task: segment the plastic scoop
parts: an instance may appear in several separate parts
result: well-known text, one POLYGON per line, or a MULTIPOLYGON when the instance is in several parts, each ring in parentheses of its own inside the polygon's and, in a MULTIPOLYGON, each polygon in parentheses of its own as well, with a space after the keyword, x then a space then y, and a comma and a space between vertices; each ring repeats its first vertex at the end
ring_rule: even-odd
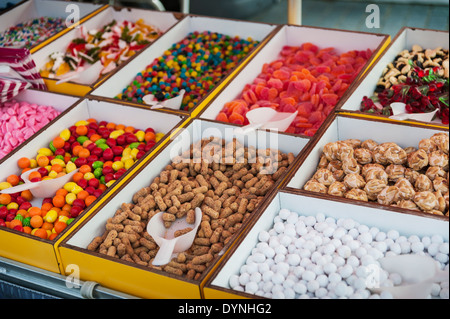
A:
POLYGON ((395 102, 390 105, 393 112, 393 115, 389 117, 392 119, 399 120, 406 120, 408 119, 421 121, 428 122, 432 122, 435 116, 438 111, 437 108, 435 111, 427 113, 416 113, 410 114, 406 112, 406 104, 399 102, 395 102))
POLYGON ((246 116, 250 124, 246 126, 236 129, 239 133, 243 134, 247 134, 255 130, 260 129, 279 130, 277 131, 283 132, 287 130, 299 112, 297 111, 293 113, 282 112, 278 112, 273 109, 269 107, 261 107, 247 112, 246 116))
POLYGON ((152 264, 156 266, 160 266, 168 264, 172 258, 173 255, 187 250, 191 247, 202 219, 202 212, 200 208, 195 208, 195 222, 193 225, 186 222, 186 217, 181 218, 173 222, 170 228, 166 228, 162 218, 163 212, 161 212, 152 217, 147 226, 147 231, 152 237, 160 248, 159 249, 157 254, 154 259, 152 264), (192 228, 192 230, 181 236, 175 238, 175 231, 186 229, 187 228, 192 228))
POLYGON ((143 97, 143 102, 146 104, 151 106, 151 109, 169 108, 170 109, 180 110, 183 100, 184 96, 186 92, 185 90, 181 90, 178 96, 175 97, 171 99, 168 99, 164 101, 158 101, 153 94, 149 94, 143 97))
POLYGON ((379 294, 384 291, 390 292, 395 299, 425 299, 430 295, 433 283, 437 283, 449 280, 449 272, 440 270, 438 267, 436 262, 433 258, 426 256, 407 254, 409 255, 402 255, 386 257, 379 260, 381 267, 389 273, 398 273, 402 278, 402 282, 401 286, 369 288, 373 292, 379 294))
POLYGON ((62 78, 55 84, 61 84, 70 81, 75 82, 81 84, 92 84, 98 79, 103 68, 101 61, 97 61, 97 62, 86 68, 81 68, 77 71, 74 71, 67 74, 62 78))
POLYGON ((48 198, 54 196, 57 190, 63 187, 67 183, 71 181, 73 176, 79 170, 77 169, 66 175, 53 179, 45 180, 38 182, 31 182, 28 178, 31 172, 37 171, 39 168, 27 171, 20 176, 24 182, 24 184, 2 190, 0 193, 12 194, 26 190, 30 190, 33 196, 39 198, 48 198))

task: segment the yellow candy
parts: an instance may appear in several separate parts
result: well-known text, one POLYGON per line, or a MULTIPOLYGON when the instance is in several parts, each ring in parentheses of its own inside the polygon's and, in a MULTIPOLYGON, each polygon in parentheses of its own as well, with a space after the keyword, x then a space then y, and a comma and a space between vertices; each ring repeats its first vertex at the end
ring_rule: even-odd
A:
POLYGON ((2 190, 12 187, 12 185, 10 183, 6 182, 1 182, 0 185, 0 190, 2 190))
POLYGON ((122 168, 124 167, 124 166, 123 162, 119 161, 117 161, 112 164, 112 168, 116 171, 117 171, 122 168))
POLYGON ((38 150, 38 155, 52 156, 53 154, 53 152, 48 148, 42 148, 38 150))
POLYGON ((70 173, 77 169, 76 165, 73 162, 69 161, 66 165, 66 172, 69 173, 70 173))
POLYGON ((96 177, 95 176, 92 172, 88 172, 86 173, 85 173, 83 178, 89 181, 90 180, 96 177))
POLYGON ((50 177, 52 179, 56 178, 58 174, 56 171, 53 170, 49 172, 48 177, 50 177))
POLYGON ((30 162, 30 168, 32 169, 37 168, 38 164, 37 166, 37 161, 35 159, 31 159, 30 162))
POLYGON ((133 158, 131 154, 123 156, 122 156, 121 160, 124 164, 127 160, 133 160, 133 158))
POLYGON ((42 178, 42 181, 49 180, 50 180, 54 179, 48 176, 44 176, 46 177, 42 178))
POLYGON ((76 121, 75 126, 80 126, 84 125, 85 126, 89 125, 89 123, 87 121, 83 120, 77 122, 76 121))
POLYGON ((68 141, 71 135, 71 133, 69 129, 65 129, 60 133, 60 137, 66 141, 68 141))
POLYGON ((19 207, 18 203, 12 202, 10 203, 6 206, 8 210, 13 209, 18 209, 19 207))
POLYGON ((165 135, 164 133, 157 133, 155 137, 155 141, 157 142, 161 140, 165 135))
POLYGON ((134 158, 132 159, 136 159, 138 153, 140 152, 139 149, 135 148, 137 149, 133 149, 131 152, 131 156, 134 158))
POLYGON ((134 160, 130 159, 127 159, 124 163, 124 168, 127 170, 131 168, 134 164, 134 160))
POLYGON ((70 193, 70 192, 66 195, 65 199, 67 204, 72 205, 73 203, 77 198, 77 197, 74 193, 70 193))
POLYGON ((60 217, 59 215, 58 221, 66 223, 69 219, 69 217, 61 215, 60 217))
POLYGON ((122 155, 123 157, 131 155, 131 150, 132 152, 131 148, 128 147, 124 149, 122 153, 122 155))
POLYGON ((82 191, 83 191, 83 188, 77 185, 75 185, 77 186, 73 188, 71 192, 76 195, 82 191))
POLYGON ((35 233, 39 228, 35 228, 31 231, 31 235, 34 235, 35 233))
POLYGON ((145 137, 145 132, 141 130, 137 132, 136 131, 135 135, 137 138, 139 142, 143 142, 145 137))
POLYGON ((117 131, 113 131, 110 135, 110 138, 117 139, 117 137, 118 137, 124 134, 125 133, 124 130, 115 130, 117 131))
POLYGON ((60 165, 61 167, 65 167, 66 165, 64 161, 58 158, 56 158, 51 161, 51 165, 60 165))
POLYGON ((51 234, 52 234, 50 230, 47 230, 47 238, 51 236, 51 234))
POLYGON ((49 223, 54 223, 58 217, 58 213, 56 212, 57 211, 51 210, 47 212, 48 213, 44 216, 43 220, 49 223))
POLYGON ((73 188, 74 189, 77 185, 78 186, 76 183, 72 182, 69 182, 64 185, 64 189, 69 192, 71 192, 73 188))

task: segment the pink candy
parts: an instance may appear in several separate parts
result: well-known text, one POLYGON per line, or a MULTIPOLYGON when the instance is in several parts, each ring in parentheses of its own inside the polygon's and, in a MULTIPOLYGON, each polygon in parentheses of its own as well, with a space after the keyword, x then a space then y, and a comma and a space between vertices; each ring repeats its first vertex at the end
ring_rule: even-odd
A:
POLYGON ((30 104, 26 102, 8 101, 0 105, 0 159, 1 159, 31 137, 43 127, 60 114, 60 112, 49 106, 30 104))

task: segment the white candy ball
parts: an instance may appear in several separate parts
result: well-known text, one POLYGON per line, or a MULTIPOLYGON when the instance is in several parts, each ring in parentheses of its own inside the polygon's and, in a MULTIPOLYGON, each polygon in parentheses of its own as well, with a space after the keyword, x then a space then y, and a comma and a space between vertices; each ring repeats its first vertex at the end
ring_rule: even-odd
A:
POLYGON ((258 291, 259 287, 257 283, 253 282, 250 282, 245 285, 245 292, 252 294, 254 294, 258 291))
POLYGON ((360 246, 360 242, 356 240, 352 240, 348 242, 347 245, 351 250, 353 252, 355 252, 360 246))
POLYGON ((300 282, 299 282, 295 284, 293 288, 295 292, 301 296, 307 293, 307 287, 304 283, 300 282))
POLYGON ((295 225, 297 223, 298 219, 298 214, 296 213, 291 213, 286 220, 287 223, 289 224, 293 224, 295 225))
POLYGON ((323 266, 324 273, 328 275, 329 275, 336 272, 337 270, 337 266, 333 263, 327 263, 327 264, 323 266))
POLYGON ((333 227, 328 226, 328 227, 324 229, 322 233, 323 233, 323 236, 327 237, 331 237, 333 234, 335 230, 333 227))
POLYGON ((295 280, 291 278, 285 278, 287 279, 283 282, 283 286, 285 289, 292 288, 298 280, 295 277, 295 280))
POLYGON ((232 289, 233 289, 240 285, 239 278, 239 276, 235 275, 231 275, 233 276, 230 276, 229 280, 229 284, 232 289))
POLYGON ((442 244, 444 241, 443 237, 442 236, 437 234, 438 235, 433 235, 431 239, 432 241, 432 243, 442 244))
POLYGON ((334 293, 339 297, 344 297, 347 295, 348 289, 347 291, 348 286, 343 282, 341 281, 335 286, 334 293))
POLYGON ((341 246, 342 244, 342 243, 339 239, 335 238, 334 238, 329 242, 334 245, 335 248, 337 248, 341 246))
POLYGON ((439 247, 439 252, 443 254, 447 254, 448 256, 449 252, 449 243, 442 243, 439 247))
POLYGON ((285 227, 283 222, 279 222, 275 223, 273 228, 276 232, 280 234, 284 232, 285 227))
POLYGON ((348 234, 344 234, 346 235, 342 236, 341 241, 344 245, 346 245, 351 241, 353 241, 353 237, 348 234))
POLYGON ((343 227, 339 227, 334 231, 333 236, 333 238, 337 239, 341 239, 347 232, 343 227))
POLYGON ((394 242, 394 243, 389 246, 390 251, 396 254, 397 255, 401 254, 401 248, 400 244, 394 242))
POLYGON ((321 287, 327 287, 328 283, 329 283, 328 276, 323 274, 318 276, 317 277, 316 279, 320 286, 321 287))
POLYGON ((239 276, 239 281, 240 285, 245 286, 250 280, 250 275, 248 273, 244 273, 239 276))
POLYGON ((316 280, 312 280, 307 283, 307 287, 309 292, 313 293, 318 289, 320 288, 320 285, 318 281, 316 280))
POLYGON ((400 242, 401 252, 403 254, 409 254, 411 251, 411 244, 408 242, 402 242, 401 244, 400 242))
POLYGON ((270 270, 270 267, 268 263, 264 262, 265 263, 260 263, 258 266, 258 272, 262 274, 265 273, 265 272, 270 270))
POLYGON ((302 275, 302 279, 308 282, 315 279, 316 277, 316 276, 315 272, 314 272, 310 270, 305 270, 302 275))
POLYGON ((244 292, 244 290, 245 292, 244 287, 240 286, 238 286, 234 288, 235 291, 244 292))
POLYGON ((267 271, 262 274, 262 278, 264 282, 271 282, 272 280, 272 276, 273 278, 274 272, 271 270, 269 270, 267 271))
POLYGON ((381 231, 377 233, 375 237, 375 240, 380 242, 385 240, 387 237, 386 233, 385 232, 381 232, 381 231))
POLYGON ((355 227, 355 221, 353 219, 349 218, 343 221, 342 226, 343 227, 347 230, 349 230, 355 227))
POLYGON ((288 288, 284 290, 283 293, 285 297, 285 299, 294 299, 295 297, 295 292, 292 288, 288 288))
POLYGON ((326 218, 325 214, 321 213, 317 213, 315 217, 317 222, 322 223, 320 222, 325 222, 326 218))
POLYGON ((401 235, 402 236, 399 236, 395 242, 396 242, 400 244, 403 242, 407 242, 408 240, 405 236, 401 235))
POLYGON ((352 236, 353 239, 356 239, 359 234, 359 230, 358 232, 357 228, 353 228, 348 231, 348 235, 352 236))
POLYGON ((436 254, 435 259, 440 262, 444 264, 446 264, 449 260, 449 256, 448 254, 444 254, 439 252, 439 253, 436 254))
POLYGON ((349 258, 351 255, 351 250, 348 246, 344 245, 343 245, 337 248, 337 250, 338 254, 343 258, 349 258))
POLYGON ((335 252, 336 248, 333 244, 330 243, 323 246, 323 254, 327 255, 331 255, 335 252))
POLYGON ((315 291, 315 297, 320 298, 324 298, 326 297, 328 292, 326 288, 321 287, 315 291))
POLYGON ((295 239, 297 234, 297 233, 294 227, 286 227, 284 233, 284 235, 289 236, 291 239, 291 241, 295 239))
POLYGON ((438 297, 440 294, 441 290, 441 286, 437 283, 433 283, 432 286, 431 292, 431 296, 436 297, 438 297))
POLYGON ((262 232, 261 230, 258 236, 258 240, 261 242, 268 242, 270 238, 270 236, 268 232, 263 230, 262 232))
POLYGON ((285 296, 283 292, 282 291, 278 291, 272 294, 272 299, 285 299, 285 296))
POLYGON ((440 247, 439 243, 432 242, 428 247, 428 254, 429 254, 434 257, 435 256, 436 256, 439 251, 439 245, 440 247))
POLYGON ((379 251, 382 253, 385 253, 387 251, 388 247, 387 243, 383 241, 379 242, 376 242, 374 247, 379 251))
POLYGON ((342 281, 342 277, 336 272, 334 272, 329 274, 328 279, 330 283, 337 283, 342 281))
POLYGON ((251 273, 250 280, 252 282, 258 283, 262 280, 262 276, 261 273, 257 272, 256 272, 252 274, 251 273))
POLYGON ((411 245, 411 250, 413 253, 417 253, 425 251, 424 250, 424 244, 420 241, 416 242, 413 242, 411 245))
POLYGON ((366 289, 366 280, 362 278, 356 278, 353 283, 352 285, 355 290, 361 290, 366 289))
POLYGON ((356 269, 355 273, 358 278, 366 279, 369 274, 369 271, 367 267, 365 266, 360 266, 356 269))
POLYGON ((426 248, 431 244, 431 238, 429 236, 425 236, 423 237, 422 237, 421 241, 424 245, 425 249, 426 248))
POLYGON ((380 293, 380 298, 383 299, 393 299, 393 295, 389 292, 388 291, 384 291, 380 293))
POLYGON ((256 263, 262 263, 266 260, 266 256, 262 253, 257 253, 253 255, 253 261, 256 263))
POLYGON ((338 267, 340 267, 344 265, 345 265, 345 259, 338 255, 335 255, 332 262, 338 267))
POLYGON ((412 243, 421 242, 420 238, 416 235, 412 235, 408 237, 408 241, 412 244, 412 243))
POLYGON ((347 260, 347 264, 351 266, 352 266, 353 269, 356 269, 360 264, 360 260, 355 256, 354 255, 350 256, 347 260))
POLYGON ((271 281, 267 281, 269 282, 264 282, 263 287, 262 286, 263 291, 267 293, 267 292, 271 292, 274 285, 273 284, 271 281))
POLYGON ((291 243, 292 241, 292 237, 291 237, 287 235, 282 235, 280 239, 280 244, 284 246, 284 247, 288 247, 291 243))
POLYGON ((281 219, 286 220, 291 213, 291 211, 286 209, 282 209, 280 210, 278 215, 281 219))
POLYGON ((396 230, 391 230, 387 232, 387 237, 395 241, 395 240, 399 238, 400 235, 398 231, 396 230))
POLYGON ((286 258, 287 257, 283 254, 277 254, 274 258, 275 263, 277 263, 284 262, 286 258))
POLYGON ((357 239, 363 244, 370 244, 372 241, 372 236, 370 232, 365 232, 360 234, 357 239))
POLYGON ((304 243, 303 248, 304 248, 310 251, 311 253, 315 251, 316 250, 316 246, 314 242, 310 240, 309 240, 304 243))
POLYGON ((388 278, 391 280, 394 286, 398 286, 401 285, 403 280, 402 281, 402 276, 400 274, 396 273, 391 273, 388 278))
POLYGON ((300 264, 301 259, 299 255, 293 254, 289 254, 287 257, 287 262, 292 266, 296 266, 300 264))
POLYGON ((353 272, 353 267, 350 265, 344 265, 339 269, 339 273, 343 279, 345 279, 351 276, 353 272))
POLYGON ((271 279, 274 285, 282 284, 285 279, 285 278, 282 274, 277 272, 278 273, 274 273, 271 279))
POLYGON ((355 251, 355 256, 359 258, 360 259, 367 254, 367 250, 363 247, 358 247, 355 251))
POLYGON ((298 266, 293 269, 293 273, 297 278, 301 278, 303 273, 305 270, 305 268, 300 266, 298 266))
POLYGON ((308 229, 304 226, 305 227, 300 226, 296 226, 296 229, 295 227, 298 236, 303 236, 307 235, 308 231, 308 229))
POLYGON ((373 240, 379 232, 380 231, 377 227, 373 227, 371 228, 370 228, 369 232, 372 236, 373 240))
POLYGON ((313 216, 309 216, 305 217, 305 218, 304 222, 306 226, 313 226, 316 222, 316 218, 313 216))

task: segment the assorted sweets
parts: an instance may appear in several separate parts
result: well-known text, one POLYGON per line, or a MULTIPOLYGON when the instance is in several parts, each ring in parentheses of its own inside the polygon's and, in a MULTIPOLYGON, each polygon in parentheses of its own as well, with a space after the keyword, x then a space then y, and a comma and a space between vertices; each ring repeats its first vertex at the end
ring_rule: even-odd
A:
POLYGON ((335 48, 321 48, 311 43, 305 43, 298 47, 286 46, 281 50, 279 59, 264 65, 260 74, 251 84, 247 84, 239 97, 235 100, 226 104, 215 120, 242 125, 249 124, 245 114, 251 110, 261 107, 269 107, 281 112, 293 113, 298 110, 298 115, 286 131, 290 133, 313 136, 325 119, 334 109, 337 103, 363 68, 372 55, 372 50, 360 51, 355 50, 339 54, 335 48))
POLYGON ((45 239, 53 240, 76 218, 95 201, 138 160, 154 147, 154 146, 165 134, 155 132, 151 127, 143 130, 121 124, 91 119, 87 119, 76 123, 63 131, 51 141, 48 147, 39 149, 35 158, 21 157, 17 162, 19 173, 9 175, 6 180, 0 183, 0 226, 12 229, 45 239), (34 198, 30 190, 23 191, 12 194, 1 194, 1 190, 23 184, 21 175, 31 169, 28 179, 33 183, 58 178, 78 170, 64 186, 56 191, 53 197, 41 199, 34 198))
POLYGON ((376 90, 373 96, 369 97, 364 97, 361 106, 361 111, 376 114, 391 116, 393 114, 390 104, 396 102, 406 103, 406 113, 428 113, 437 110, 436 117, 444 124, 449 124, 449 51, 440 47, 433 49, 424 49, 418 45, 414 45, 411 50, 405 50, 399 53, 395 60, 384 69, 383 73, 378 82, 376 90))
POLYGON ((58 78, 70 72, 76 72, 85 69, 99 60, 103 66, 99 76, 100 77, 110 72, 123 62, 127 60, 135 54, 157 39, 162 33, 159 29, 154 26, 145 24, 143 20, 141 19, 135 22, 125 20, 117 22, 116 19, 99 29, 86 30, 83 26, 79 28, 81 36, 73 39, 65 52, 54 52, 49 56, 50 60, 41 71, 41 76, 49 78, 58 78))
POLYGON ((219 33, 207 31, 201 32, 196 31, 189 34, 182 40, 171 47, 161 57, 157 58, 141 72, 137 74, 135 78, 116 98, 123 100, 142 103, 145 95, 152 95, 159 101, 164 101, 178 96, 183 89, 185 93, 180 109, 187 111, 195 107, 203 97, 207 94, 240 62, 245 58, 252 49, 260 42, 252 39, 243 39, 238 36, 234 37, 219 33))
POLYGON ((58 33, 66 28, 65 20, 61 18, 41 17, 20 23, 15 26, 10 27, 0 34, 0 47, 4 47, 25 48, 29 49, 58 33))
MULTIPOLYGON (((315 215, 305 216, 286 209, 281 209, 275 217, 271 228, 259 232, 257 241, 239 272, 230 276, 229 287, 235 291, 244 292, 261 297, 278 299, 393 299, 393 295, 388 290, 376 294, 369 288, 401 286, 409 278, 403 278, 401 274, 380 269, 379 259, 385 257, 411 254, 432 257, 440 269, 449 269, 449 243, 440 235, 427 236, 407 235, 391 228, 386 231, 359 222, 351 218, 334 218, 321 213, 315 215)), ((448 277, 446 281, 433 283, 429 298, 449 299, 448 277)))
POLYGON ((202 140, 192 145, 190 149, 174 159, 150 184, 133 195, 132 202, 124 203, 107 222, 102 236, 94 238, 87 248, 90 251, 162 271, 189 279, 198 280, 209 266, 216 261, 224 247, 242 227, 265 197, 273 188, 277 180, 282 177, 288 166, 294 162, 293 153, 285 154, 277 150, 246 147, 235 140, 228 142, 219 138, 211 138, 202 140), (195 208, 200 208, 202 212, 202 221, 192 245, 187 251, 180 253, 166 265, 157 268, 151 263, 160 248, 146 230, 148 221, 159 212, 165 212, 162 217, 166 227, 170 227, 172 223, 185 216, 188 223, 195 224, 195 208))
POLYGON ((21 101, 10 100, 10 101, 0 104, 0 160, 16 148, 50 122, 58 116, 60 112, 49 106, 21 101))
POLYGON ((363 141, 355 139, 327 143, 323 148, 321 158, 316 171, 312 177, 303 187, 307 191, 317 192, 362 201, 376 202, 383 205, 391 205, 407 209, 448 217, 449 211, 449 134, 442 132, 421 140, 416 147, 403 148, 393 142, 379 143, 373 140, 367 140, 363 141))

